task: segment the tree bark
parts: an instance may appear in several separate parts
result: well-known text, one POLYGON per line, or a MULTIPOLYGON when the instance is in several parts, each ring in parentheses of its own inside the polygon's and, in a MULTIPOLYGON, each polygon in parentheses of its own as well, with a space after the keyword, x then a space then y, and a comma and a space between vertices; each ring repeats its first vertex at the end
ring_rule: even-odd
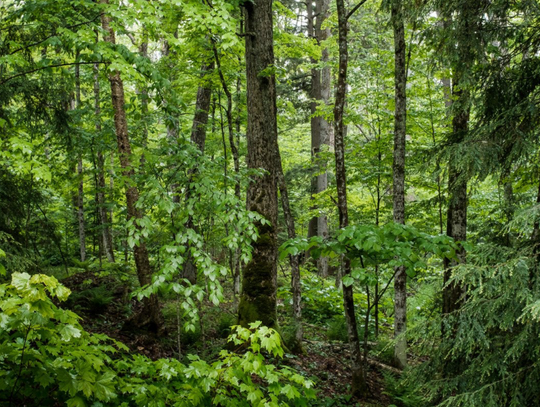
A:
MULTIPOLYGON (((124 105, 124 97, 123 82, 119 72, 110 72, 109 77, 116 134, 119 156, 123 177, 134 180, 134 172, 131 160, 132 154, 124 105)), ((146 327, 159 333, 163 333, 164 325, 157 294, 153 294, 143 300, 143 310, 129 322, 138 327, 146 327)), ((152 283, 152 271, 145 241, 139 241, 133 249, 139 283, 142 287, 152 283)), ((127 220, 133 220, 136 228, 141 229, 136 221, 142 218, 142 213, 136 206, 139 196, 138 187, 131 182, 125 189, 127 208, 127 220)), ((104 40, 115 45, 115 36, 114 31, 110 26, 110 17, 104 13, 101 18, 103 30, 106 34, 104 40)), ((108 0, 101 0, 102 3, 107 4, 108 0)))
MULTIPOLYGON (((406 100, 406 84, 407 80, 406 65, 406 48, 402 0, 393 0, 391 8, 391 17, 394 35, 395 67, 395 103, 394 136, 393 177, 393 219, 395 223, 405 224, 405 160, 406 138, 406 115, 407 111, 406 100)), ((406 318, 407 278, 405 267, 401 266, 396 268, 394 283, 394 329, 395 341, 394 356, 397 367, 404 368, 407 364, 406 318)))
POLYGON ((247 190, 247 209, 263 216, 266 222, 257 222, 259 236, 253 244, 252 258, 244 268, 242 290, 238 310, 238 324, 245 326, 251 322, 260 320, 264 325, 272 327, 277 326, 276 303, 277 279, 277 195, 275 153, 277 142, 276 95, 275 78, 273 71, 274 57, 273 44, 272 0, 262 0, 255 2, 244 2, 246 20, 245 35, 246 53, 247 101, 248 120, 247 129, 247 168, 252 169, 263 169, 266 173, 252 178, 247 190))
MULTIPOLYGON (((447 215, 447 235, 451 237, 457 242, 466 241, 467 221, 467 181, 466 176, 456 163, 460 159, 455 153, 451 156, 448 168, 448 173, 449 203, 447 215)), ((465 262, 466 253, 464 248, 460 248, 457 252, 457 260, 449 261, 445 260, 443 299, 443 314, 449 314, 459 309, 463 300, 464 294, 464 287, 456 283, 448 284, 452 273, 452 267, 460 263, 465 262)), ((465 108, 455 113, 452 121, 453 125, 453 135, 455 144, 463 141, 465 134, 468 130, 469 110, 465 108)), ((453 94, 460 104, 466 101, 466 97, 463 90, 455 90, 453 94)), ((458 89, 458 83, 456 79, 454 82, 454 89, 458 89)))
MULTIPOLYGON (((447 106, 453 108, 452 127, 452 133, 449 140, 453 147, 457 146, 464 141, 469 127, 470 108, 469 103, 470 95, 465 78, 472 68, 474 61, 474 55, 469 42, 478 34, 474 21, 477 17, 481 5, 474 2, 469 2, 460 9, 454 20, 457 26, 456 40, 455 45, 458 58, 453 67, 453 77, 451 83, 452 101, 447 101, 447 106)), ((447 235, 453 238, 457 242, 466 240, 467 230, 467 192, 468 176, 461 163, 462 159, 454 148, 451 154, 448 167, 448 182, 449 202, 447 216, 447 235)), ((457 259, 451 261, 445 260, 445 264, 443 296, 443 314, 449 314, 459 309, 463 301, 466 288, 459 284, 448 284, 452 273, 452 267, 459 263, 465 262, 466 255, 465 248, 460 248, 457 253, 457 259)), ((446 29, 452 20, 443 17, 443 24, 446 29)), ((448 92, 447 85, 444 90, 448 92)))
MULTIPOLYGON (((338 29, 339 65, 335 99, 334 116, 336 181, 339 217, 339 227, 344 228, 348 226, 348 215, 345 160, 345 147, 344 143, 345 127, 343 120, 346 97, 348 57, 348 19, 344 0, 336 0, 338 19, 338 29)), ((344 307, 348 330, 349 343, 352 348, 352 392, 356 395, 364 395, 367 390, 367 384, 362 362, 362 355, 361 351, 354 305, 353 290, 353 285, 343 286, 343 295, 344 307)), ((349 258, 344 255, 342 276, 351 275, 351 264, 349 258)))
MULTIPOLYGON (((311 199, 314 200, 314 195, 324 192, 328 186, 328 174, 326 170, 327 163, 322 161, 320 154, 323 145, 333 146, 332 125, 323 117, 315 115, 318 103, 328 104, 330 99, 331 85, 331 76, 330 67, 326 66, 328 62, 329 52, 325 47, 322 51, 321 61, 312 60, 312 63, 320 62, 326 64, 322 69, 312 67, 311 74, 311 100, 310 104, 311 112, 311 151, 313 170, 318 174, 312 177, 311 186, 311 199)), ((325 40, 331 35, 330 28, 322 29, 322 24, 329 16, 330 0, 317 0, 314 12, 312 2, 307 2, 308 22, 308 31, 310 36, 314 37, 319 44, 325 40)), ((326 238, 328 234, 327 216, 320 214, 310 220, 308 228, 308 237, 317 236, 326 238)), ((322 257, 317 260, 317 266, 320 277, 328 276, 328 258, 322 257)), ((310 210, 314 211, 318 209, 316 205, 312 205, 310 210)))
MULTIPOLYGON (((105 192, 106 188, 105 175, 104 167, 105 168, 104 158, 100 145, 98 145, 97 158, 97 199, 99 219, 102 230, 102 236, 101 238, 103 250, 109 263, 115 261, 114 257, 113 242, 109 226, 112 222, 106 209, 105 204, 105 192)), ((94 64, 93 68, 94 72, 94 111, 96 119, 96 124, 95 124, 97 136, 100 137, 102 129, 101 122, 100 94, 99 75, 99 71, 98 64, 94 64)))
MULTIPOLYGON (((86 261, 86 236, 84 212, 84 184, 83 163, 81 154, 79 154, 77 165, 78 186, 77 197, 77 214, 79 234, 80 258, 81 262, 86 261)), ((81 104, 80 72, 80 66, 75 64, 75 83, 76 87, 75 96, 75 103, 72 109, 79 109, 81 104)))
MULTIPOLYGON (((296 353, 303 353, 303 349, 302 345, 303 339, 302 311, 301 296, 301 279, 298 255, 289 255, 291 270, 291 284, 293 303, 293 318, 295 322, 295 338, 294 343, 288 344, 292 351, 296 353)), ((288 238, 293 240, 296 236, 294 218, 291 211, 286 182, 284 175, 279 147, 276 143, 275 149, 276 153, 276 164, 277 182, 281 198, 283 212, 287 228, 288 238)))

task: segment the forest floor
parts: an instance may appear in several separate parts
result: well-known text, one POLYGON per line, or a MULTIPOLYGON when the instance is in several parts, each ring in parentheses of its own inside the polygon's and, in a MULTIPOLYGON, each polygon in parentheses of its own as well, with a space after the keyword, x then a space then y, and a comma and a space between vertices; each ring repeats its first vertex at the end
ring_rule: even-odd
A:
MULTIPOLYGON (((137 311, 139 305, 137 301, 129 297, 129 292, 125 290, 126 285, 110 274, 102 274, 86 271, 82 271, 72 275, 61 282, 73 291, 67 305, 82 318, 81 324, 90 332, 105 334, 125 344, 133 352, 139 353, 153 359, 178 357, 178 343, 181 343, 183 355, 194 353, 207 360, 212 360, 224 346, 229 331, 228 327, 235 323, 232 303, 224 302, 217 307, 206 303, 201 320, 206 322, 193 333, 178 333, 176 309, 174 300, 164 301, 163 311, 167 327, 167 336, 159 338, 149 332, 135 332, 122 330, 127 316, 137 311)), ((351 380, 350 353, 347 344, 341 341, 332 341, 325 337, 325 325, 306 324, 305 331, 304 354, 298 355, 286 354, 281 363, 291 366, 313 380, 318 391, 317 399, 311 406, 366 406, 379 407, 392 405, 392 400, 385 392, 385 384, 384 373, 397 372, 382 361, 370 356, 366 374, 369 387, 369 396, 362 400, 351 398, 349 384, 351 380)), ((280 307, 280 313, 285 313, 284 307, 280 307)))

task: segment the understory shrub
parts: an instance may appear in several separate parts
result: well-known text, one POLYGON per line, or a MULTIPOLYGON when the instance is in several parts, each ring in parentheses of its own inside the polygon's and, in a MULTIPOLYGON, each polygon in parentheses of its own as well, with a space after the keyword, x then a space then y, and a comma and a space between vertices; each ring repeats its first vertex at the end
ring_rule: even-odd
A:
POLYGON ((59 308, 53 301, 62 302, 68 298, 70 291, 51 276, 13 273, 11 283, 0 285, 0 405, 28 405, 51 406, 65 404, 69 407, 98 406, 195 406, 305 406, 314 393, 311 382, 288 367, 277 367, 267 362, 267 355, 277 359, 284 357, 279 334, 274 330, 253 322, 249 328, 235 327, 228 341, 246 352, 239 354, 223 349, 216 361, 209 363, 193 355, 189 356, 190 363, 186 366, 175 359, 161 359, 154 362, 142 355, 130 354, 126 346, 104 335, 87 333, 80 324, 78 316, 73 312, 59 308))

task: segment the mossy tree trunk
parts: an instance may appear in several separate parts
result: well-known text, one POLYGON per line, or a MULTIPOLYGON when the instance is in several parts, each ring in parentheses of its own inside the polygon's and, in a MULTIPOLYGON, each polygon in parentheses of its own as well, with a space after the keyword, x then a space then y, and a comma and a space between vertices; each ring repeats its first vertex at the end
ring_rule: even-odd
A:
POLYGON ((238 324, 245 326, 252 322, 260 320, 264 325, 272 327, 277 325, 276 306, 277 274, 277 194, 275 152, 277 144, 276 99, 275 76, 273 70, 274 59, 273 42, 272 0, 262 0, 255 2, 244 2, 246 22, 245 27, 247 94, 247 110, 248 114, 247 133, 247 166, 251 169, 263 169, 265 173, 252 179, 247 190, 247 209, 263 216, 267 221, 256 224, 260 236, 253 244, 252 258, 244 269, 242 288, 238 310, 238 324))

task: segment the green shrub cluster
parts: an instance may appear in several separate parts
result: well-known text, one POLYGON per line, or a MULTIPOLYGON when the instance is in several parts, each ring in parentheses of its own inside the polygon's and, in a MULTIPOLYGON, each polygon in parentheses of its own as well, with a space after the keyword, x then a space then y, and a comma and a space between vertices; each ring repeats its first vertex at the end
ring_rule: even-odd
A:
POLYGON ((223 349, 215 362, 209 363, 193 355, 189 356, 190 363, 185 365, 174 359, 151 360, 141 355, 131 355, 124 345, 104 335, 90 334, 83 329, 76 314, 58 307, 53 301, 65 301, 71 293, 52 276, 13 273, 11 283, 0 285, 0 402, 10 405, 29 405, 52 406, 60 403, 72 407, 95 406, 207 406, 212 405, 231 406, 307 406, 307 399, 314 395, 311 382, 288 367, 277 367, 267 362, 266 355, 276 358, 284 357, 279 333, 256 322, 248 328, 236 327, 228 340, 236 347, 246 350, 242 355, 223 349))

